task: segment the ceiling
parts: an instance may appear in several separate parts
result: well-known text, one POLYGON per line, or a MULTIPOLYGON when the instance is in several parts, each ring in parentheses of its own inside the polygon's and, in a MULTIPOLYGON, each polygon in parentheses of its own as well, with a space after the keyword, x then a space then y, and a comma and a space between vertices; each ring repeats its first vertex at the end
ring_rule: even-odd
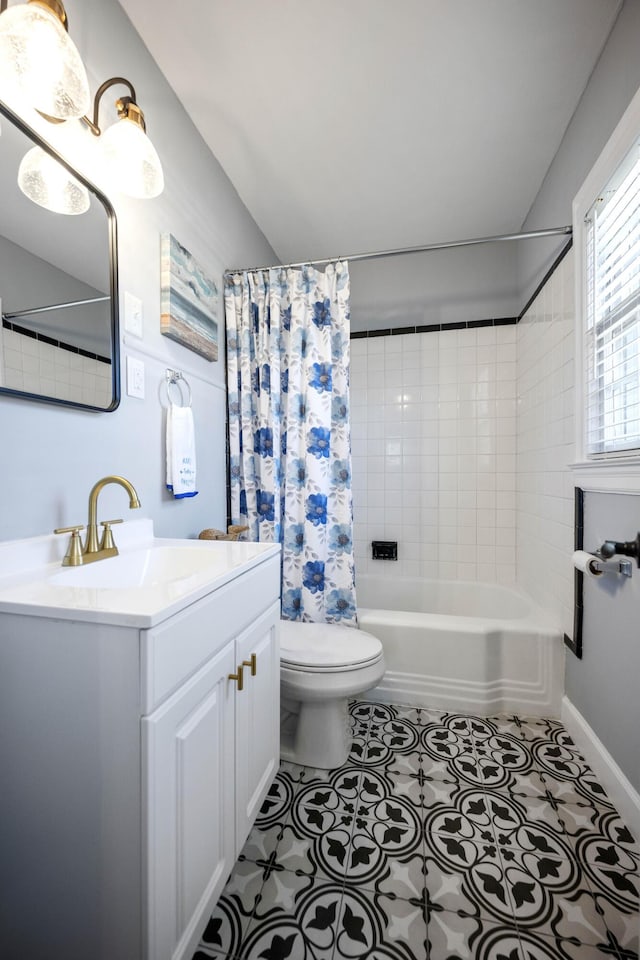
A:
POLYGON ((540 187, 619 10, 621 0, 321 0, 189 0, 177 9, 174 0, 122 0, 126 13, 282 262, 335 256, 518 231, 540 187))

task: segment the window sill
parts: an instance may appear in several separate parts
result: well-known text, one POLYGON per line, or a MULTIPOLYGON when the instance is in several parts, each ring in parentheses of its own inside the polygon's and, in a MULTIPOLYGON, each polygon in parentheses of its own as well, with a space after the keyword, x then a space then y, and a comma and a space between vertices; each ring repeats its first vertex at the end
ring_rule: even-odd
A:
POLYGON ((574 475, 574 485, 590 492, 640 494, 640 455, 631 457, 620 457, 603 460, 595 460, 579 462, 569 465, 574 475))

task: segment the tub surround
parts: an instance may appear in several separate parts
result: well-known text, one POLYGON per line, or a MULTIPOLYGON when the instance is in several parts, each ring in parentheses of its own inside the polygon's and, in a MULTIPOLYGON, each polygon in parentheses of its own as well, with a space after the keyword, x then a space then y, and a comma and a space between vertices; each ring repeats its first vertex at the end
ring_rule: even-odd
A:
POLYGON ((398 541, 398 563, 384 563, 383 576, 489 581, 509 584, 515 581, 516 324, 509 324, 362 338, 351 342, 351 396, 354 522, 354 547, 358 574, 379 574, 383 562, 371 560, 371 540, 398 541))

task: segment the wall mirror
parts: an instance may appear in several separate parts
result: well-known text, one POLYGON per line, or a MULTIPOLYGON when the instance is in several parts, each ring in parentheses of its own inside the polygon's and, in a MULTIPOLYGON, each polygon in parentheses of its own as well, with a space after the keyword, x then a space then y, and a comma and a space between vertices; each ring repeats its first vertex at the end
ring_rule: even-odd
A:
POLYGON ((80 215, 56 214, 27 198, 17 185, 18 170, 24 155, 36 145, 58 159, 56 152, 0 102, 0 306, 2 317, 0 332, 0 394, 101 411, 115 410, 119 402, 119 356, 117 295, 116 216, 107 198, 78 173, 65 166, 89 192, 89 207, 80 215))

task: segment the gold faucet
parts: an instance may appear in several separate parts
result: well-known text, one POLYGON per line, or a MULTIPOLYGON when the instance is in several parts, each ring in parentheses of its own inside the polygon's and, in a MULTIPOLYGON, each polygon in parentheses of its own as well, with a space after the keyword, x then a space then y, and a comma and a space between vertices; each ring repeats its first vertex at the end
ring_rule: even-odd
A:
POLYGON ((128 492, 130 499, 130 509, 139 508, 140 504, 136 490, 127 479, 116 475, 101 478, 92 488, 89 495, 89 510, 86 541, 83 547, 80 538, 80 532, 84 529, 83 525, 54 529, 55 534, 71 533, 71 537, 66 554, 62 562, 64 566, 76 566, 118 555, 118 550, 114 543, 111 528, 113 524, 122 523, 121 519, 102 521, 100 525, 104 528, 101 541, 98 541, 97 520, 97 503, 100 492, 107 485, 113 483, 121 485, 128 492))
POLYGON ((119 484, 128 492, 130 500, 130 509, 139 508, 140 504, 136 490, 126 478, 115 475, 102 478, 92 488, 89 495, 87 534, 84 546, 82 550, 83 562, 87 563, 117 555, 118 551, 114 543, 111 528, 111 524, 123 522, 119 520, 103 521, 104 530, 101 542, 98 541, 97 518, 97 507, 98 497, 103 488, 110 484, 119 484))

